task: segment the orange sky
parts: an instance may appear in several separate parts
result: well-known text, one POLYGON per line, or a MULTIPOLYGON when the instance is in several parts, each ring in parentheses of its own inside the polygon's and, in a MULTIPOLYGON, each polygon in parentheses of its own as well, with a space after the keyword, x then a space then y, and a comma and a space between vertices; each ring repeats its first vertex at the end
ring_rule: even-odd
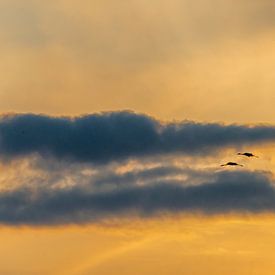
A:
POLYGON ((208 218, 198 218, 185 217, 176 219, 156 220, 144 222, 135 221, 121 222, 119 227, 112 224, 107 226, 93 227, 40 228, 41 229, 27 228, 14 229, 8 228, 1 228, 0 270, 2 274, 83 274, 150 274, 154 273, 163 274, 180 274, 185 273, 198 275, 205 274, 262 274, 272 274, 275 268, 273 259, 274 241, 274 217, 258 216, 252 218, 244 217, 208 218))
MULTIPOLYGON (((29 112, 59 115, 76 115, 103 111, 128 109, 152 115, 159 119, 213 121, 245 123, 275 123, 275 50, 275 2, 268 0, 242 0, 238 1, 220 0, 151 0, 139 0, 117 1, 112 0, 76 1, 55 0, 41 1, 1 0, 0 8, 0 112, 29 112)), ((36 228, 32 227, 0 227, 0 274, 22 275, 26 274, 53 275, 61 274, 76 275, 86 274, 101 275, 175 274, 200 275, 207 274, 264 275, 275 274, 275 265, 272 257, 275 245, 274 230, 275 220, 273 216, 239 217, 225 217, 216 218, 188 217, 162 219, 119 221, 114 225, 69 226, 36 228)), ((5 186, 16 185, 16 177, 28 177, 24 164, 16 166, 1 166, 0 182, 5 186)), ((264 146, 256 149, 256 153, 262 155, 262 159, 254 163, 250 168, 272 171, 275 163, 273 149, 264 146)), ((226 152, 221 162, 225 161, 232 152, 226 152)), ((213 158, 208 163, 213 164, 213 158)))
POLYGON ((33 112, 57 114, 79 114, 105 110, 131 109, 165 119, 188 119, 236 122, 274 122, 274 50, 274 2, 267 0, 242 0, 237 3, 226 0, 200 0, 144 1, 131 0, 120 4, 113 0, 95 1, 53 1, 41 2, 31 1, 5 0, 0 2, 0 37, 1 41, 0 88, 0 112, 33 112))

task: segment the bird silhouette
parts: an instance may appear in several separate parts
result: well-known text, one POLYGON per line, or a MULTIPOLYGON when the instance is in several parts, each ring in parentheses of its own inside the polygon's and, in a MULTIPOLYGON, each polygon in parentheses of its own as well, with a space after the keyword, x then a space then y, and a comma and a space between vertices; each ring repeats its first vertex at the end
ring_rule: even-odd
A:
POLYGON ((227 162, 226 164, 220 165, 224 167, 225 166, 239 166, 243 167, 244 166, 235 162, 227 162))
POLYGON ((246 152, 243 153, 239 153, 236 155, 242 155, 250 158, 253 157, 260 158, 252 153, 246 152))

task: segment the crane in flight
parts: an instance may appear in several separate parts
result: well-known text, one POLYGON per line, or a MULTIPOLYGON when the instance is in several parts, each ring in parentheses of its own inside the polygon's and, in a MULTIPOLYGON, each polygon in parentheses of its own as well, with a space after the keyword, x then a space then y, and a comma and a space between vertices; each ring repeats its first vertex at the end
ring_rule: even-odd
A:
POLYGON ((252 153, 246 152, 243 153, 239 153, 236 155, 241 155, 245 156, 249 158, 253 157, 260 158, 252 153))
POLYGON ((228 162, 225 164, 220 165, 223 167, 226 166, 239 166, 243 167, 244 166, 235 162, 228 162))

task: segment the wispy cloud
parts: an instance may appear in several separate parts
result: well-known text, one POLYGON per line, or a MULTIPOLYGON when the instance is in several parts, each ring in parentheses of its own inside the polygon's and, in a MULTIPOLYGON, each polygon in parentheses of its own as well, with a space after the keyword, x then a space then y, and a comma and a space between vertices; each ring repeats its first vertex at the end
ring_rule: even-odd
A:
POLYGON ((84 186, 77 185, 64 188, 53 188, 44 186, 35 188, 24 187, 0 193, 0 224, 26 224, 31 225, 85 223, 97 222, 110 217, 135 216, 145 217, 160 216, 164 213, 201 213, 207 215, 233 213, 258 213, 275 211, 275 192, 274 183, 267 174, 256 172, 220 172, 212 175, 212 179, 196 185, 181 181, 174 182, 167 180, 160 183, 154 183, 142 185, 134 184, 109 190, 95 190, 92 184, 84 186))

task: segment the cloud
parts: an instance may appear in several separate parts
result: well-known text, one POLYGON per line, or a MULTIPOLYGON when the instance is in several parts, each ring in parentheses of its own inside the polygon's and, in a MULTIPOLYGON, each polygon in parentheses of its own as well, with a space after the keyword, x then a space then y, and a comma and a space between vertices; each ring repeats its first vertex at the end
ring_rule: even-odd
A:
POLYGON ((213 179, 204 183, 198 185, 178 184, 167 181, 160 184, 153 184, 140 186, 136 185, 114 189, 110 191, 99 191, 95 192, 91 186, 82 187, 76 186, 65 188, 56 189, 43 187, 34 189, 29 187, 17 189, 0 193, 0 223, 5 224, 24 224, 29 225, 87 223, 97 222, 103 219, 114 217, 131 216, 149 217, 161 215, 163 213, 200 213, 208 215, 234 213, 251 213, 274 212, 275 208, 275 190, 274 183, 269 179, 268 175, 263 173, 239 172, 220 172, 213 175, 213 179))
POLYGON ((204 155, 228 146, 235 147, 256 143, 275 141, 275 126, 251 126, 238 125, 206 124, 191 122, 168 123, 164 124, 150 117, 125 111, 96 114, 74 118, 58 117, 60 118, 29 114, 3 116, 0 121, 0 156, 4 159, 9 159, 36 154, 45 158, 53 157, 59 160, 71 160, 79 162, 104 163, 132 158, 171 154, 204 155))

